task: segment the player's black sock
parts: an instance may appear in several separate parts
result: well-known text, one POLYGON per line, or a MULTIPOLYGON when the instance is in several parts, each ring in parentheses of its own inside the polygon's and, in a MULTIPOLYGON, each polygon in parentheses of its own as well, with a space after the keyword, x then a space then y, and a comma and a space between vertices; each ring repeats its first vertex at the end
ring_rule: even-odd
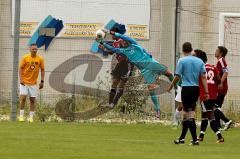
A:
POLYGON ((114 98, 113 103, 114 105, 118 105, 117 104, 120 98, 123 94, 123 88, 118 88, 117 92, 114 98))
POLYGON ((192 137, 193 142, 197 141, 196 125, 195 120, 196 119, 193 118, 189 119, 189 127, 192 137))
POLYGON ((208 125, 208 119, 202 119, 200 129, 200 133, 199 137, 202 138, 203 138, 208 125))
POLYGON ((116 94, 116 88, 111 88, 109 95, 109 104, 113 103, 114 98, 116 94))
POLYGON ((220 120, 221 118, 225 123, 228 122, 229 122, 229 120, 224 114, 221 110, 220 112, 221 112, 220 120))
POLYGON ((217 126, 217 124, 215 120, 211 120, 213 121, 210 121, 210 125, 212 129, 216 134, 218 138, 219 139, 223 138, 217 126))
POLYGON ((185 139, 186 134, 188 130, 189 125, 189 121, 187 119, 183 119, 182 124, 182 131, 181 135, 179 139, 182 140, 180 139, 185 139))
POLYGON ((219 138, 217 139, 222 139, 223 138, 220 131, 216 132, 217 137, 219 138))
POLYGON ((216 123, 218 128, 221 128, 220 117, 219 115, 219 111, 216 111, 219 109, 215 109, 217 110, 214 110, 214 114, 216 123))
POLYGON ((224 121, 225 123, 230 121, 228 120, 230 119, 226 118, 226 117, 223 113, 223 112, 218 109, 217 108, 214 112, 216 113, 218 117, 224 121))

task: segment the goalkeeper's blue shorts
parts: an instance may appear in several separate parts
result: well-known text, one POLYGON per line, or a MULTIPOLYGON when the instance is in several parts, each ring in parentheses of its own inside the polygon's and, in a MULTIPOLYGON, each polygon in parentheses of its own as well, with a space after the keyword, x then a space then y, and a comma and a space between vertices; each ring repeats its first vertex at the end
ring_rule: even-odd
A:
POLYGON ((155 83, 158 76, 166 73, 167 69, 167 67, 161 64, 157 63, 152 63, 146 68, 148 69, 145 69, 141 70, 141 74, 143 75, 144 79, 147 84, 151 84, 155 83))

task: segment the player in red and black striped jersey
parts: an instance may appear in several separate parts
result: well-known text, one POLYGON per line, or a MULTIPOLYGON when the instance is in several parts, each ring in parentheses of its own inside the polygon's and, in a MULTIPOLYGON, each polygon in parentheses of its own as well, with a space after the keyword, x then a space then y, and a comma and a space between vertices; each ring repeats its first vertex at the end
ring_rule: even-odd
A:
POLYGON ((212 65, 209 64, 205 62, 207 62, 207 58, 206 53, 201 50, 195 50, 194 52, 198 58, 202 59, 205 64, 208 88, 209 98, 208 100, 205 99, 205 95, 202 83, 201 82, 199 83, 200 95, 200 101, 202 109, 202 118, 201 125, 200 130, 201 128, 200 134, 198 138, 199 141, 203 141, 204 136, 208 125, 208 121, 210 121, 210 125, 212 129, 216 134, 218 138, 217 143, 221 143, 224 142, 224 139, 221 134, 218 128, 217 123, 214 117, 214 113, 213 110, 218 93, 218 83, 220 82, 220 78, 218 69, 212 65))
POLYGON ((226 96, 228 89, 228 81, 227 83, 228 69, 227 64, 225 58, 225 57, 227 54, 228 50, 223 46, 218 46, 215 53, 215 57, 219 60, 218 61, 216 65, 217 68, 220 73, 221 80, 219 85, 218 86, 218 94, 216 102, 216 108, 214 112, 216 120, 218 124, 218 127, 221 128, 220 121, 221 120, 222 120, 226 123, 225 124, 224 130, 227 130, 230 126, 232 124, 232 120, 230 120, 225 116, 221 110, 222 105, 224 101, 224 97, 226 96))

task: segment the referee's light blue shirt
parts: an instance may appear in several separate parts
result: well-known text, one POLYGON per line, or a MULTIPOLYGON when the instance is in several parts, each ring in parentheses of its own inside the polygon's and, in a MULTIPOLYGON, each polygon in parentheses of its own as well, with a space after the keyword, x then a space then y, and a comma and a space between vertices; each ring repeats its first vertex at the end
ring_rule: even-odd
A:
POLYGON ((182 79, 182 85, 180 86, 199 86, 199 78, 201 74, 205 74, 206 72, 205 65, 202 60, 194 56, 190 55, 188 56, 187 56, 180 58, 177 65, 175 74, 180 75, 182 79))

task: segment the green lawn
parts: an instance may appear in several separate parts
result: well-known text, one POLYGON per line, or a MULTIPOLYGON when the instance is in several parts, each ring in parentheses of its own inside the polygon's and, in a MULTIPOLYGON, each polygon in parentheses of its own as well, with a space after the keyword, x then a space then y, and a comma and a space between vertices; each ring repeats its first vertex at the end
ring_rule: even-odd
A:
POLYGON ((180 134, 180 128, 177 130, 172 130, 171 127, 156 125, 143 125, 145 124, 133 125, 105 124, 91 124, 69 123, 30 123, 8 122, 0 122, 0 158, 3 159, 77 159, 81 158, 84 159, 160 159, 225 159, 240 159, 240 137, 239 139, 240 129, 235 128, 223 133, 226 141, 224 144, 215 144, 216 139, 214 134, 209 129, 206 136, 206 140, 199 146, 188 146, 190 137, 188 132, 187 144, 183 145, 174 145, 172 140, 180 134))

